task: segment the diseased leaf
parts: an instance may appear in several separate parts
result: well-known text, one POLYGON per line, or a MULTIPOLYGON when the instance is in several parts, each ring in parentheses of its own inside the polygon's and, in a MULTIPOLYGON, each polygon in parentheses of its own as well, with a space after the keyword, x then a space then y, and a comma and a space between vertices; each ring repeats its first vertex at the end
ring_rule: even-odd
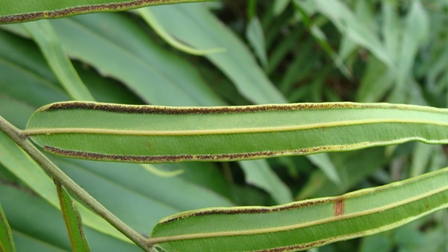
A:
POLYGON ((24 134, 30 137, 46 150, 64 156, 100 160, 118 160, 128 162, 141 162, 220 161, 253 159, 286 155, 300 155, 332 151, 353 150, 374 146, 396 144, 414 140, 430 143, 448 143, 448 127, 447 110, 420 106, 389 104, 327 103, 313 103, 224 107, 181 107, 139 106, 81 102, 67 102, 47 105, 36 111, 30 119, 24 134))
POLYGON ((152 245, 168 251, 211 251, 215 250, 224 251, 289 251, 302 250, 337 241, 373 234, 400 226, 415 219, 448 206, 448 187, 446 183, 448 176, 448 168, 403 181, 394 183, 384 186, 356 191, 340 196, 302 201, 274 207, 247 207, 208 209, 181 213, 161 220, 152 232, 150 240, 152 245))
POLYGON ((116 11, 123 10, 151 5, 188 2, 197 2, 202 0, 130 0, 81 0, 57 2, 25 1, 4 0, 0 9, 0 24, 4 23, 21 22, 45 18, 56 18, 69 16, 79 14, 95 12, 116 11))

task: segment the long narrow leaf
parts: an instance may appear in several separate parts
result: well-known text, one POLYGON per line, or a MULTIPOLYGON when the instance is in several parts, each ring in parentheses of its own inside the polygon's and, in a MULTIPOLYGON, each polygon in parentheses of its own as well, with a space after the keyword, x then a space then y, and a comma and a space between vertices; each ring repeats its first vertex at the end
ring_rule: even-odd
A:
POLYGON ((388 104, 328 103, 311 103, 280 105, 267 105, 224 107, 180 107, 140 106, 79 102, 67 102, 50 104, 39 109, 30 119, 24 133, 48 151, 65 156, 101 160, 117 160, 131 162, 172 162, 197 160, 201 161, 210 160, 219 161, 253 159, 285 155, 299 155, 332 151, 352 150, 374 146, 396 144, 414 140, 430 143, 448 143, 448 110, 420 106, 388 104))
POLYGON ((160 247, 166 251, 291 251, 307 249, 336 241, 362 236, 369 235, 397 227, 425 215, 448 206, 448 187, 446 183, 448 176, 448 168, 404 181, 394 183, 384 186, 352 192, 341 196, 308 200, 269 208, 260 207, 219 208, 186 212, 161 220, 152 232, 150 241, 152 246, 160 247))
POLYGON ((0 251, 5 252, 12 252, 16 251, 15 249, 15 245, 12 236, 12 234, 10 226, 7 220, 1 205, 0 203, 0 251))
POLYGON ((50 22, 45 20, 33 22, 24 24, 24 26, 32 36, 40 48, 47 61, 55 74, 68 93, 72 98, 77 100, 94 101, 93 97, 85 86, 75 70, 63 48, 62 44, 59 39, 50 22))
POLYGON ((60 203, 61 210, 67 229, 69 235, 70 241, 72 247, 72 251, 79 252, 89 252, 90 248, 89 244, 85 236, 84 230, 81 218, 77 209, 76 208, 75 203, 71 200, 70 196, 63 186, 59 182, 55 181, 55 183, 60 203))
POLYGON ((57 18, 86 13, 112 11, 117 11, 146 6, 162 4, 167 4, 189 2, 197 2, 202 0, 121 0, 85 0, 63 1, 25 1, 3 0, 0 7, 0 23, 7 23, 20 22, 46 18, 57 18))

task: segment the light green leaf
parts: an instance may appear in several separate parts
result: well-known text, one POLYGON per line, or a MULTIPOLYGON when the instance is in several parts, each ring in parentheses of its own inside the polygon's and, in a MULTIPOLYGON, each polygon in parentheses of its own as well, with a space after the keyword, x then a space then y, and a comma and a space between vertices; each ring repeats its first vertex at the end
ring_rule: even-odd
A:
POLYGON ((411 177, 417 176, 423 174, 428 166, 428 164, 430 160, 432 155, 435 151, 435 146, 429 146, 422 143, 416 143, 412 157, 413 157, 410 174, 411 177))
POLYGON ((382 147, 375 147, 375 148, 339 153, 334 153, 330 154, 331 159, 336 168, 341 181, 339 185, 330 180, 326 174, 322 170, 322 169, 314 171, 303 188, 295 198, 299 200, 329 196, 333 196, 344 193, 360 183, 375 171, 386 164, 390 160, 385 155, 385 149, 382 147))
POLYGON ((257 17, 253 17, 249 22, 247 26, 246 32, 246 36, 254 51, 263 66, 267 66, 268 63, 267 60, 265 42, 265 40, 261 24, 258 18, 257 17))
POLYGON ((396 144, 414 140, 430 143, 448 143, 448 110, 408 105, 385 104, 331 103, 313 103, 224 107, 179 107, 141 106, 80 102, 67 102, 47 105, 35 112, 28 122, 27 129, 23 132, 46 150, 64 156, 101 160, 118 160, 128 162, 142 162, 219 161, 254 159, 286 155, 299 155, 333 151, 352 150, 374 146, 396 144))
POLYGON ((100 73, 120 80, 146 102, 151 104, 184 106, 189 105, 224 105, 222 101, 207 85, 193 66, 185 60, 167 51, 153 41, 139 26, 123 15, 115 13, 102 13, 51 21, 53 25, 70 56, 79 59, 96 67, 100 73))
POLYGON ((0 251, 5 252, 15 252, 15 245, 13 240, 10 226, 7 220, 1 204, 0 205, 0 251))
POLYGON ((275 0, 273 6, 273 12, 275 16, 282 14, 288 6, 288 5, 290 2, 290 0, 275 0))
POLYGON ((54 1, 47 2, 35 1, 24 1, 4 0, 0 9, 0 24, 2 23, 21 22, 45 18, 56 18, 69 16, 79 14, 95 12, 114 11, 118 11, 152 5, 163 4, 167 4, 189 2, 197 2, 202 0, 172 0, 156 1, 126 0, 79 0, 58 2, 54 1))
POLYGON ((341 182, 339 176, 335 167, 330 159, 328 155, 325 155, 322 153, 318 154, 308 156, 308 157, 310 161, 321 169, 331 181, 338 185, 340 185, 341 182))
POLYGON ((205 250, 234 251, 253 251, 257 250, 276 251, 289 251, 302 250, 333 242, 377 233, 397 227, 430 213, 448 206, 448 187, 446 183, 448 176, 448 168, 414 178, 384 186, 356 191, 340 196, 302 201, 274 207, 249 207, 206 209, 181 213, 161 220, 152 232, 150 241, 153 246, 159 247, 167 251, 201 251, 205 250))
POLYGON ((340 0, 317 0, 318 10, 332 21, 338 29, 356 43, 370 50, 377 58, 382 60, 387 65, 393 69, 395 66, 393 60, 387 53, 382 43, 371 27, 367 26, 355 16, 353 12, 340 0))
POLYGON ((429 27, 429 22, 427 14, 419 0, 416 0, 412 2, 411 8, 406 17, 404 26, 402 42, 399 49, 400 53, 397 59, 398 65, 398 71, 396 77, 396 84, 389 98, 389 102, 395 102, 400 103, 409 101, 415 103, 411 98, 413 88, 411 88, 409 83, 413 81, 412 68, 420 46, 427 38, 429 27))
POLYGON ((198 49, 219 48, 225 48, 227 52, 213 54, 209 54, 205 56, 223 72, 234 84, 242 95, 254 103, 286 103, 285 99, 269 80, 257 64, 250 52, 240 40, 225 26, 202 4, 190 4, 186 5, 158 6, 150 10, 158 22, 171 34, 175 34, 176 38, 198 49))
POLYGON ((75 204, 72 200, 70 196, 63 186, 57 181, 55 181, 56 188, 60 204, 61 210, 66 226, 70 240, 72 251, 77 252, 89 252, 90 248, 89 244, 85 236, 84 230, 81 218, 75 204))
POLYGON ((39 46, 42 52, 53 71, 70 96, 75 100, 94 101, 94 99, 79 77, 64 50, 62 45, 57 36, 50 22, 46 20, 37 21, 23 24, 39 46))
POLYGON ((223 48, 216 48, 201 50, 191 47, 179 41, 164 29, 162 25, 155 19, 151 12, 149 8, 141 8, 136 11, 141 15, 141 17, 152 27, 155 32, 169 44, 175 48, 186 53, 194 55, 200 55, 198 56, 214 53, 227 51, 223 48))
POLYGON ((253 185, 263 189, 269 193, 274 199, 278 204, 282 204, 287 203, 293 201, 291 193, 289 190, 271 169, 265 160, 256 160, 252 161, 241 161, 240 164, 245 174, 246 178, 246 182, 253 185))

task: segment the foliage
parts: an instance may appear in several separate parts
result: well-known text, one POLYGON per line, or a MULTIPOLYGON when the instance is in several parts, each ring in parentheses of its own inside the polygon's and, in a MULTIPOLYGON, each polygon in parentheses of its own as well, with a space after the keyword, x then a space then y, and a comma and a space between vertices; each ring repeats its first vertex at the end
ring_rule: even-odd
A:
MULTIPOLYGON (((447 33, 448 1, 417 0, 409 1, 292 0, 262 1, 250 0, 158 6, 127 12, 92 14, 29 23, 0 25, 0 115, 23 130, 35 109, 52 102, 74 100, 92 100, 115 103, 184 106, 241 105, 266 103, 344 101, 405 103, 445 108, 448 104, 448 60, 447 33), (72 63, 77 75, 65 74, 59 67, 72 63), (203 57, 193 55, 191 50, 206 53, 203 57), (71 61, 66 60, 64 52, 70 57, 71 61)), ((130 164, 87 161, 46 155, 71 178, 118 217, 140 233, 148 235, 160 219, 184 211, 213 207, 272 205, 311 198, 333 196, 358 189, 386 184, 442 168, 447 164, 443 146, 412 143, 306 157, 298 156, 239 162, 198 162, 155 164, 130 164), (175 171, 181 171, 181 175, 171 176, 175 171)), ((17 251, 70 251, 71 247, 60 212, 58 198, 51 180, 40 167, 4 134, 0 132, 0 202, 11 229, 17 251)), ((442 251, 448 248, 446 209, 396 229, 371 236, 327 245, 313 250, 326 251, 442 251)), ((140 251, 137 247, 78 202, 77 207, 82 216, 91 251, 140 251)))

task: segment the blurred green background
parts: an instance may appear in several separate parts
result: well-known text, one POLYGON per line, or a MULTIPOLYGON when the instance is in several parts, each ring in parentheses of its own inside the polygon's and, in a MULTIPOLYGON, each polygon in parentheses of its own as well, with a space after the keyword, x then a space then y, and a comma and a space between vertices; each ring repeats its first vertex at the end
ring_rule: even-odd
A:
MULTIPOLYGON (((359 102, 386 102, 425 105, 444 108, 448 106, 448 0, 274 0, 249 0, 245 1, 225 0, 208 3, 170 5, 145 8, 140 11, 83 15, 49 21, 83 82, 98 102, 187 106, 238 105, 277 103, 354 101, 359 102), (202 50, 218 48, 222 51, 199 56, 183 50, 160 36, 161 31, 170 34, 174 40, 188 47, 202 50)), ((336 195, 362 188, 381 185, 445 167, 447 163, 445 146, 409 143, 398 146, 378 147, 363 150, 305 157, 284 157, 264 160, 222 163, 188 163, 153 165, 140 165, 83 161, 50 156, 52 160, 72 178, 131 227, 148 236, 159 219, 178 212, 206 207, 246 205, 273 205, 296 200, 336 195), (164 172, 182 170, 183 174, 173 177, 161 177, 154 169, 164 172)), ((23 128, 34 110, 51 102, 72 100, 48 64, 38 45, 22 24, 0 25, 0 114, 19 128, 23 128)), ((18 251, 71 251, 61 214, 35 193, 14 171, 14 165, 4 163, 0 157, 0 200, 12 229, 18 251)), ((331 244, 311 251, 448 251, 448 212, 443 210, 397 229, 368 237, 331 244)), ((87 227, 86 232, 93 251, 139 251, 139 248, 87 227)), ((9 141, 2 133, 0 155, 8 155, 9 141)))

